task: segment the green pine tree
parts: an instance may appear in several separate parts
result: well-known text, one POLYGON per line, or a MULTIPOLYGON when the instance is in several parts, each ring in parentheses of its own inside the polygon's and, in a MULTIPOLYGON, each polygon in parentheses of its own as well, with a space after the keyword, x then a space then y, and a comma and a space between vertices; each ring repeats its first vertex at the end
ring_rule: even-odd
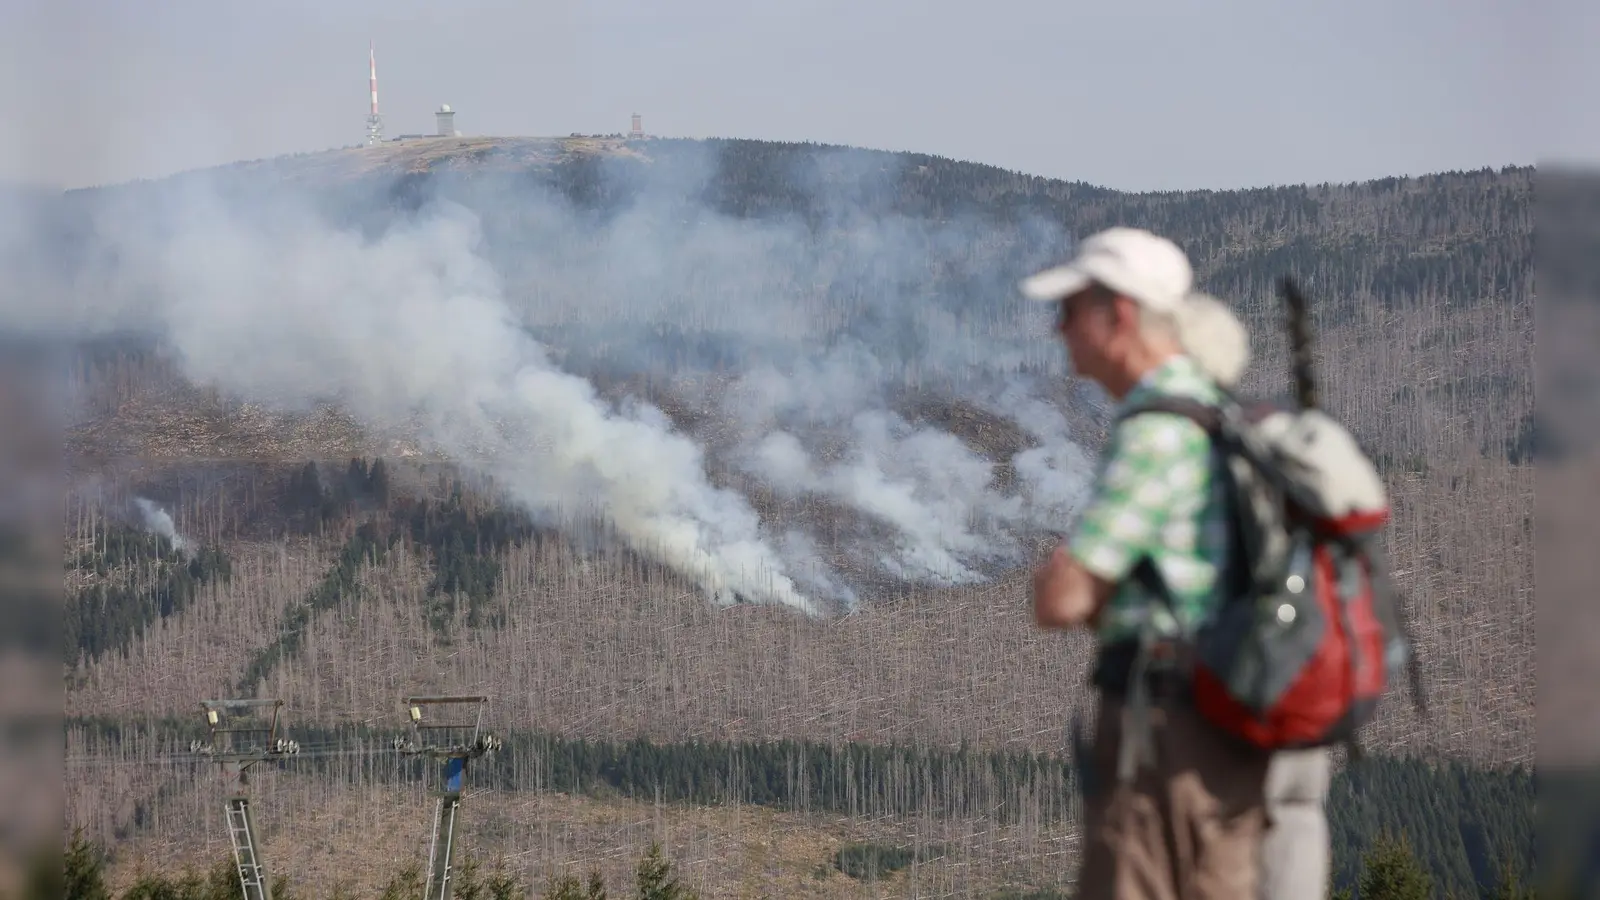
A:
POLYGON ((424 891, 422 875, 419 867, 415 863, 407 866, 390 879, 381 895, 381 900, 411 900, 422 895, 424 891))
POLYGON ((671 863, 664 856, 660 843, 653 841, 638 865, 636 872, 637 900, 698 900, 697 895, 683 884, 673 875, 671 863))
POLYGON ((595 870, 590 873, 587 883, 581 882, 577 876, 569 874, 557 878, 553 877, 544 895, 544 900, 607 900, 607 893, 603 878, 599 871, 595 870))
POLYGON ((505 857, 501 856, 496 862, 494 868, 483 881, 481 895, 484 900, 522 900, 529 894, 525 887, 512 872, 507 870, 505 857))
POLYGON ((1492 896, 1493 900, 1537 900, 1537 893, 1532 887, 1523 885, 1520 877, 1515 868, 1502 857, 1498 867, 1498 876, 1494 894, 1492 896))
POLYGON ((380 507, 387 508, 391 500, 391 492, 388 468, 383 459, 379 458, 373 464, 370 470, 367 488, 369 492, 380 507))
POLYGON ((1363 870, 1358 882, 1358 892, 1361 900, 1432 900, 1432 878, 1418 860, 1405 837, 1385 830, 1379 834, 1363 860, 1363 870))
POLYGON ((234 860, 226 857, 218 860, 208 872, 203 884, 197 884, 189 896, 203 898, 207 900, 231 900, 239 895, 240 887, 238 868, 234 860))
POLYGON ((451 868, 452 889, 451 894, 455 900, 487 900, 485 886, 478 878, 479 863, 473 858, 467 855, 451 868))
POLYGON ((105 881, 105 859, 99 848, 85 840, 81 826, 74 831, 63 858, 64 868, 64 878, 61 896, 66 900, 110 900, 111 896, 105 881))
POLYGON ((570 874, 557 877, 552 874, 542 895, 542 900, 583 900, 579 878, 570 874))

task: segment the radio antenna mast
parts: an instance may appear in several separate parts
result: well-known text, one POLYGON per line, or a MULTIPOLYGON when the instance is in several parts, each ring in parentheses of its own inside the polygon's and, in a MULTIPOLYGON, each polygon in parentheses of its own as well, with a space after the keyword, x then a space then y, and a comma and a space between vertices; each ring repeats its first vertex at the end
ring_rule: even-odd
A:
POLYGON ((370 111, 367 119, 366 146, 374 146, 380 144, 383 140, 383 127, 378 104, 378 92, 375 59, 375 45, 369 42, 370 111))

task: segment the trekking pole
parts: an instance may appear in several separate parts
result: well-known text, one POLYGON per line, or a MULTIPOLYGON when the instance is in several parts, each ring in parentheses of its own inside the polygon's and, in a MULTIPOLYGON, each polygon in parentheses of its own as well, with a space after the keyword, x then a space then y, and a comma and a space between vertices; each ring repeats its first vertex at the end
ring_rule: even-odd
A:
POLYGON ((1318 408, 1318 392, 1313 373, 1313 356, 1311 330, 1306 298, 1293 278, 1285 275, 1280 282, 1280 290, 1287 306, 1287 324, 1291 353, 1291 370, 1296 400, 1302 409, 1308 410, 1318 408))

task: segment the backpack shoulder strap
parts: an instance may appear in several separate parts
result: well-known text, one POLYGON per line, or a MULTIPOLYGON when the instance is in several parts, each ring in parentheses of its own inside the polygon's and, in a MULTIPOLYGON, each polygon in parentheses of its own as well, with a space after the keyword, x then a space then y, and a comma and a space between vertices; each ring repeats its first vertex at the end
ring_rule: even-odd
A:
POLYGON ((1117 415, 1118 421, 1122 421, 1144 413, 1154 412, 1176 414, 1190 419, 1214 436, 1220 431, 1223 421, 1221 410, 1215 406, 1195 399, 1179 396, 1164 395, 1154 397, 1133 406, 1117 415))
POLYGON ((1230 393, 1224 391, 1222 403, 1210 404, 1191 398, 1167 395, 1156 396, 1133 406, 1119 414, 1118 421, 1149 412, 1164 412, 1188 417, 1202 427, 1220 450, 1228 456, 1241 458, 1279 493, 1304 503, 1304 491, 1294 483, 1265 449, 1242 437, 1242 421, 1250 417, 1241 411, 1239 401, 1230 393))
MULTIPOLYGON (((1190 419, 1202 428, 1218 447, 1232 447, 1237 442, 1218 440, 1224 436, 1225 414, 1223 408, 1193 398, 1173 395, 1158 395, 1130 407, 1118 415, 1117 420, 1122 421, 1141 414, 1154 412, 1176 414, 1190 419)), ((1175 601, 1163 577, 1149 556, 1143 556, 1130 573, 1130 578, 1164 605, 1174 618, 1178 618, 1175 601)), ((1231 594, 1240 595, 1246 593, 1249 568, 1235 555, 1230 556, 1228 567, 1223 576, 1231 594)), ((1240 500, 1230 491, 1227 495, 1229 532, 1236 543, 1242 536, 1240 500)))

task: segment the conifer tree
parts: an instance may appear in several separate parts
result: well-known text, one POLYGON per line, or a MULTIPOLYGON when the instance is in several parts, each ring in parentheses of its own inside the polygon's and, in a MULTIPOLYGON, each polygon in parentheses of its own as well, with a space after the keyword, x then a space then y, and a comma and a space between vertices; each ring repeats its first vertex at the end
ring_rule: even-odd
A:
POLYGON ((1536 900, 1537 894, 1532 887, 1524 885, 1515 867, 1502 857, 1498 867, 1498 875, 1495 890, 1492 896, 1493 900, 1536 900))
POLYGON ((61 895, 66 900, 110 900, 110 891, 105 882, 104 857, 98 848, 84 838, 82 828, 77 828, 74 832, 63 857, 64 871, 63 889, 61 895))
POLYGON ((1363 860, 1363 870, 1358 883, 1359 900, 1432 900, 1432 877, 1421 865, 1404 835, 1396 835, 1386 830, 1379 834, 1363 860))
POLYGON ((638 865, 636 872, 637 900, 697 900, 697 895, 685 886, 673 875, 670 861, 665 859, 659 842, 653 841, 638 865))

